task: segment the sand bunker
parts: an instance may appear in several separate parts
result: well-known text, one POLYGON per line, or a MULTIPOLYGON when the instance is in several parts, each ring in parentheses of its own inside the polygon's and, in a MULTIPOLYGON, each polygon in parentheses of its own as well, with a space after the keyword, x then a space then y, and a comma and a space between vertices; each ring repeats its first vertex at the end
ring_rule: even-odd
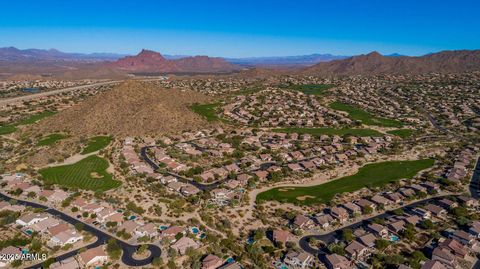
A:
POLYGON ((312 199, 316 197, 314 196, 309 195, 305 195, 303 196, 299 196, 295 198, 298 200, 303 201, 307 199, 312 199))
POLYGON ((96 179, 100 179, 104 177, 100 175, 96 172, 91 172, 90 175, 90 177, 96 179))
POLYGON ((296 189, 292 187, 287 187, 285 188, 281 188, 277 191, 283 192, 287 192, 291 190, 292 190, 296 189))

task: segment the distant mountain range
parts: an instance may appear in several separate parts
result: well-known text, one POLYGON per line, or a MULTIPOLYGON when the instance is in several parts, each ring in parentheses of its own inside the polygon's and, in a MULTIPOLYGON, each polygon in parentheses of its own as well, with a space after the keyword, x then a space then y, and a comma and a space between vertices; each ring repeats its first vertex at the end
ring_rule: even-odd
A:
POLYGON ((202 56, 165 55, 149 50, 142 50, 139 54, 132 56, 110 53, 94 53, 90 54, 74 53, 67 53, 52 49, 48 50, 34 49, 20 50, 14 47, 0 48, 0 77, 15 78, 19 76, 46 76, 61 77, 69 79, 76 78, 119 78, 124 77, 128 74, 158 74, 162 73, 177 74, 191 74, 228 73, 240 71, 242 76, 260 76, 291 73, 308 75, 331 76, 361 75, 398 74, 417 74, 433 72, 458 72, 480 70, 480 50, 468 50, 446 51, 415 57, 392 54, 384 56, 377 52, 350 57, 327 54, 317 54, 298 56, 235 58, 225 58, 202 56))
POLYGON ((107 61, 116 60, 127 55, 111 53, 93 53, 89 54, 75 53, 67 53, 59 51, 55 49, 44 50, 42 49, 29 49, 21 50, 14 47, 6 47, 4 48, 0 48, 0 61, 17 62, 26 62, 33 61, 37 62, 44 61, 79 61, 88 62, 107 61))
POLYGON ((368 75, 391 74, 418 74, 436 72, 440 72, 444 73, 451 72, 459 72, 480 70, 480 50, 458 50, 456 51, 444 51, 417 57, 401 56, 383 56, 377 52, 373 52, 365 55, 354 56, 346 59, 320 63, 306 68, 301 71, 302 74, 327 75, 368 75))
POLYGON ((224 73, 242 70, 241 67, 228 62, 221 58, 202 56, 187 57, 169 60, 162 56, 160 53, 145 49, 135 56, 127 56, 109 64, 111 66, 128 72, 159 73, 224 73))
MULTIPOLYGON (((114 61, 131 55, 111 53, 92 53, 88 54, 80 53, 68 53, 59 51, 55 49, 44 50, 42 49, 27 49, 21 50, 14 47, 6 47, 4 48, 0 48, 0 61, 17 62, 25 62, 32 61, 39 62, 46 61, 51 62, 55 61, 60 62, 67 62, 71 61, 78 62, 91 62, 114 61)), ((313 65, 317 63, 347 58, 349 56, 339 56, 328 54, 312 54, 310 55, 267 57, 256 57, 234 58, 223 58, 228 62, 236 65, 247 66, 304 66, 313 65)), ((168 60, 176 60, 194 57, 189 55, 165 55, 167 54, 161 56, 168 60)))

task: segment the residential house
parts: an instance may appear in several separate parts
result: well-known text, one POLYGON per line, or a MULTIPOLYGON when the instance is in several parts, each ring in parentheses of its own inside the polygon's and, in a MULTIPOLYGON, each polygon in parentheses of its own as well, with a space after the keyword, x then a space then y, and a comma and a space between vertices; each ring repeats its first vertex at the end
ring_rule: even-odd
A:
POLYGON ((370 255, 370 251, 368 247, 362 244, 357 241, 352 241, 345 249, 346 254, 349 259, 352 260, 363 260, 366 258, 370 255))
POLYGON ((372 248, 375 246, 375 241, 377 238, 374 234, 370 233, 367 233, 357 238, 358 241, 364 245, 369 247, 372 248))
POLYGON ((333 217, 329 214, 324 214, 322 215, 316 216, 315 219, 319 226, 320 226, 324 229, 328 228, 333 221, 334 221, 333 217))
POLYGON ((101 266, 107 263, 108 261, 108 256, 105 252, 102 245, 99 246, 94 248, 88 249, 85 251, 80 253, 79 256, 79 261, 82 267, 88 267, 101 266))
POLYGON ((209 254, 202 260, 202 264, 201 269, 215 269, 219 267, 224 264, 224 261, 216 255, 209 254))
POLYGON ((419 207, 417 207, 413 209, 412 212, 420 217, 424 219, 430 219, 432 214, 431 212, 419 207))
POLYGON ((342 206, 349 211, 349 212, 352 216, 356 214, 360 214, 361 212, 361 207, 351 202, 348 202, 342 205, 342 206))
POLYGON ((183 255, 185 254, 187 249, 190 248, 196 249, 200 247, 201 246, 192 239, 188 237, 183 237, 170 246, 171 248, 180 254, 183 255))
POLYGON ((388 199, 383 196, 376 194, 370 200, 379 205, 385 206, 384 207, 393 203, 392 201, 388 199))
POLYGON ((467 256, 468 252, 467 248, 458 241, 454 239, 450 238, 444 240, 439 243, 439 247, 440 247, 447 250, 454 255, 463 259, 467 256))
POLYGON ((294 268, 309 268, 313 261, 313 257, 310 255, 304 252, 299 252, 291 251, 285 255, 284 259, 284 263, 293 267, 294 268))
POLYGON ((148 223, 148 224, 141 226, 137 227, 135 231, 135 235, 138 237, 142 237, 146 236, 150 238, 153 238, 157 236, 158 234, 158 230, 155 224, 153 223, 148 223))
POLYGON ((16 221, 17 224, 23 226, 29 226, 39 222, 47 219, 48 217, 49 219, 49 215, 45 213, 29 213, 29 214, 19 217, 16 221))
POLYGON ((361 207, 362 211, 363 211, 367 208, 369 207, 370 208, 373 210, 376 210, 376 204, 375 204, 372 202, 368 200, 364 199, 361 199, 357 201, 356 204, 361 207))
POLYGON ((348 220, 348 218, 349 214, 348 214, 347 210, 342 207, 333 207, 335 208, 331 208, 330 213, 332 216, 340 222, 344 222, 348 220))
POLYGON ((430 211, 432 215, 437 217, 439 218, 443 218, 447 215, 447 211, 444 209, 438 206, 431 204, 427 204, 429 205, 425 206, 425 210, 430 211))
POLYGON ((50 238, 49 245, 54 246, 63 246, 67 244, 73 244, 79 241, 83 240, 83 235, 72 229, 68 229, 68 230, 60 232, 50 238))
POLYGON ((325 259, 327 268, 330 269, 350 269, 351 267, 351 262, 346 258, 343 256, 336 254, 328 254, 330 255, 326 255, 325 259))
POLYGON ((37 231, 35 232, 43 233, 47 231, 49 227, 55 226, 59 224, 61 222, 57 219, 52 218, 48 218, 33 224, 29 226, 32 230, 37 231))
POLYGON ((452 209, 453 208, 458 207, 458 203, 449 199, 444 198, 437 202, 440 204, 440 205, 448 209, 452 209))
POLYGON ((456 260, 455 256, 446 250, 440 247, 437 247, 433 250, 432 255, 432 260, 434 261, 438 261, 440 262, 448 268, 450 269, 454 269, 458 264, 456 260))
POLYGON ((367 228, 376 235, 383 238, 388 238, 388 229, 385 227, 379 224, 375 223, 370 223, 372 224, 367 225, 367 228))
POLYGON ((468 207, 478 206, 478 202, 477 200, 472 198, 472 197, 463 196, 459 196, 458 199, 461 203, 468 207))
POLYGON ((23 253, 22 252, 19 247, 8 246, 0 250, 0 256, 5 258, 1 259, 0 260, 0 268, 7 267, 15 260, 15 255, 20 255, 23 253))
POLYGON ((476 241, 474 237, 470 234, 464 231, 460 230, 456 230, 451 234, 448 237, 456 240, 462 244, 465 245, 473 245, 476 241))
POLYGON ((275 243, 282 243, 284 246, 288 241, 292 241, 294 238, 292 234, 288 231, 280 230, 274 230, 273 233, 272 238, 275 243))
POLYGON ((297 215, 294 220, 293 223, 293 224, 295 228, 304 229, 310 229, 314 227, 314 223, 312 219, 303 215, 297 215))

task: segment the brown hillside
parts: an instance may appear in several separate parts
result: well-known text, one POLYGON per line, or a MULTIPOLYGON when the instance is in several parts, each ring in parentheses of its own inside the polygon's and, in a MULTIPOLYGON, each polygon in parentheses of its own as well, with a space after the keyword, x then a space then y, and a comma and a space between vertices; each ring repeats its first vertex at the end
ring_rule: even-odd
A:
POLYGON ((445 51, 418 57, 410 57, 406 56, 398 57, 387 57, 375 52, 365 55, 355 56, 350 58, 317 64, 307 68, 302 71, 303 74, 316 75, 368 75, 391 74, 417 74, 434 72, 449 73, 480 70, 480 50, 460 50, 458 51, 445 51))
POLYGON ((81 103, 44 120, 38 125, 44 133, 65 130, 77 135, 109 134, 119 136, 128 136, 151 135, 176 132, 184 130, 191 130, 205 127, 209 124, 202 118, 187 107, 194 103, 208 102, 207 97, 196 92, 157 88, 148 83, 128 81, 113 89, 92 97, 81 103))

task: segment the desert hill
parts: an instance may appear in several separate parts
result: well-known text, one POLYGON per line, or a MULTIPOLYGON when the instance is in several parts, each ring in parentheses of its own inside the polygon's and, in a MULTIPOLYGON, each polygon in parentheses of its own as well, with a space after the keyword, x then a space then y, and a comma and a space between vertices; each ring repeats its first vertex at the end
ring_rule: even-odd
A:
POLYGON ((73 107, 44 120, 38 126, 43 133, 48 133, 65 130, 75 135, 111 134, 117 136, 130 136, 151 135, 203 128, 208 126, 208 122, 190 110, 189 106, 194 103, 208 102, 208 98, 197 92, 158 88, 147 83, 135 81, 127 81, 109 91, 96 95, 73 107))
POLYGON ((415 74, 435 72, 447 73, 480 70, 480 50, 459 50, 457 51, 445 51, 418 57, 399 56, 395 57, 383 56, 377 52, 373 52, 366 55, 361 55, 352 57, 342 60, 320 63, 302 70, 301 73, 311 75, 368 75, 391 74, 415 74))
POLYGON ((138 54, 134 56, 129 56, 122 58, 111 64, 110 66, 134 73, 137 72, 147 72, 170 73, 226 73, 242 69, 241 68, 228 62, 221 58, 202 56, 187 57, 178 59, 169 60, 162 56, 160 53, 144 49, 138 54))

